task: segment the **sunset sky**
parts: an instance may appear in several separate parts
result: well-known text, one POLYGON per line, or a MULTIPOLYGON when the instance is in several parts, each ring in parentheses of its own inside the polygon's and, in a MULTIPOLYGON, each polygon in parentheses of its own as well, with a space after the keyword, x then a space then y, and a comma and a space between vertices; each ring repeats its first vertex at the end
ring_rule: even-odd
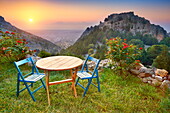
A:
POLYGON ((134 11, 135 15, 139 16, 144 17, 149 20, 152 24, 156 24, 161 26, 165 28, 169 33, 170 31, 170 0, 0 0, 0 16, 4 17, 6 21, 10 22, 13 25, 19 28, 24 30, 45 29, 78 29, 83 30, 87 28, 85 27, 91 26, 98 25, 100 21, 102 21, 109 15, 113 13, 120 13, 125 12, 134 11))

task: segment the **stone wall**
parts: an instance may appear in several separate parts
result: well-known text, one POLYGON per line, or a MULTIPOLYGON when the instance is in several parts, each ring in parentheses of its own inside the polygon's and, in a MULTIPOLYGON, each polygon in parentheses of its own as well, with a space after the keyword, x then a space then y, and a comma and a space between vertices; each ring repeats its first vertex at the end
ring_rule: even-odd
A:
MULTIPOLYGON (((141 80, 142 82, 147 83, 151 85, 156 87, 160 87, 161 89, 165 89, 170 88, 170 73, 168 76, 168 71, 167 71, 163 69, 149 68, 145 67, 141 64, 137 65, 134 69, 130 69, 130 72, 141 80)), ((99 70, 100 72, 102 68, 108 68, 109 66, 109 60, 107 59, 103 60, 102 59, 99 65, 99 70)), ((93 69, 95 65, 95 63, 91 61, 87 63, 89 64, 88 65, 90 69, 93 69)))
POLYGON ((141 64, 139 65, 133 69, 130 70, 131 73, 136 76, 140 78, 142 82, 143 81, 145 83, 147 83, 156 87, 160 87, 161 89, 165 89, 170 88, 170 75, 168 75, 168 71, 164 70, 164 69, 148 68, 145 67, 141 64))

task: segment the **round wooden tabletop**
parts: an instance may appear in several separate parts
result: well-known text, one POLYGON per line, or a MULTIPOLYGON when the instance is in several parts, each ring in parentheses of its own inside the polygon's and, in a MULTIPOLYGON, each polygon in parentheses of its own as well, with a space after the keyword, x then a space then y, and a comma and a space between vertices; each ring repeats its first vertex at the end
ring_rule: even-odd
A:
POLYGON ((68 70, 75 68, 82 65, 83 64, 83 60, 79 58, 71 56, 51 56, 53 57, 49 57, 43 58, 41 59, 36 62, 36 66, 41 69, 46 70, 53 71, 68 70))

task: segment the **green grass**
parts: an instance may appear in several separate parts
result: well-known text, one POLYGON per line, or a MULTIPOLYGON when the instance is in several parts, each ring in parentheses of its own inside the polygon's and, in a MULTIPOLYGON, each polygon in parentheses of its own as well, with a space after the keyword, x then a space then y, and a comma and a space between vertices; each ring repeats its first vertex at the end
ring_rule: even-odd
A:
MULTIPOLYGON (((111 69, 106 69, 100 73, 101 90, 100 94, 94 86, 90 86, 89 90, 86 95, 86 97, 82 98, 83 90, 78 86, 76 87, 78 96, 79 97, 75 98, 71 89, 71 83, 62 84, 50 86, 51 106, 48 106, 46 91, 42 89, 35 93, 36 102, 33 102, 30 96, 26 90, 20 93, 19 97, 16 97, 16 82, 17 74, 16 70, 12 64, 0 65, 0 112, 25 113, 84 113, 103 113, 101 112, 113 113, 166 113, 170 112, 170 98, 168 97, 168 93, 164 95, 161 91, 154 87, 147 84, 143 83, 137 78, 133 76, 126 76, 128 77, 114 75, 111 69)), ((52 81, 57 79, 58 80, 64 79, 70 77, 68 76, 69 72, 67 71, 65 72, 51 72, 50 80, 52 81)), ((28 68, 23 68, 26 69, 28 68)))

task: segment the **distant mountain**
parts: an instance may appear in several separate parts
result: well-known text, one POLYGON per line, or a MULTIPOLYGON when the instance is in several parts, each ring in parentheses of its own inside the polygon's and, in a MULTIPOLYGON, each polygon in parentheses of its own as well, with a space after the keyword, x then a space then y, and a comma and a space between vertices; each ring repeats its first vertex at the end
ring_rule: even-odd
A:
POLYGON ((89 27, 85 30, 81 36, 76 42, 76 43, 68 48, 67 48, 65 52, 81 55, 83 54, 87 54, 89 49, 89 45, 92 44, 95 46, 93 48, 95 53, 103 51, 106 39, 109 39, 113 37, 117 37, 126 38, 128 41, 132 39, 139 39, 143 41, 145 43, 143 44, 150 45, 156 44, 158 43, 166 37, 169 35, 165 29, 158 25, 151 24, 150 21, 145 19, 145 18, 134 15, 134 12, 125 12, 127 13, 113 14, 109 15, 108 17, 104 19, 104 22, 100 22, 99 25, 89 27))
MULTIPOLYGON (((141 33, 143 35, 150 35, 154 37, 159 41, 160 41, 165 37, 167 36, 167 31, 163 28, 158 25, 151 24, 150 21, 145 19, 145 18, 134 15, 134 12, 126 12, 128 13, 112 14, 110 15, 106 18, 105 18, 104 22, 100 22, 100 23, 97 27, 101 28, 99 29, 104 29, 105 27, 109 29, 111 29, 115 31, 119 31, 121 33, 132 33, 134 35, 138 34, 136 33, 141 33)), ((88 34, 92 31, 94 27, 90 27, 92 28, 87 28, 83 35, 82 34, 82 38, 83 36, 88 34)))
POLYGON ((40 37, 27 32, 16 27, 12 25, 8 22, 5 21, 4 17, 0 16, 0 30, 5 31, 9 31, 13 32, 18 33, 20 37, 26 39, 28 43, 28 45, 27 46, 34 50, 35 49, 40 50, 44 50, 50 53, 58 53, 61 49, 60 47, 47 40, 40 37))

